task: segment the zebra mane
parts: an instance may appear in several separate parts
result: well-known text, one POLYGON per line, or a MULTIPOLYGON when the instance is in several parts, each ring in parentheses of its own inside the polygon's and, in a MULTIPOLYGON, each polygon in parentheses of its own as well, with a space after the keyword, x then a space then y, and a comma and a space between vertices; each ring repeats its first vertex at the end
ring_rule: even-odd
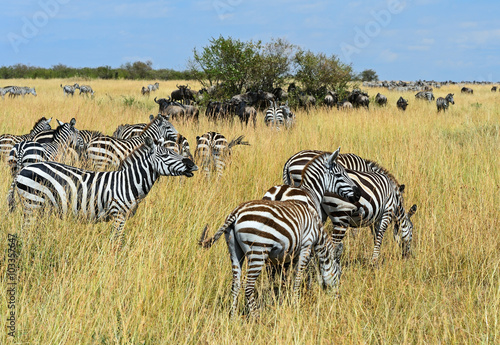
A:
POLYGON ((157 117, 156 117, 151 121, 149 121, 151 122, 147 124, 139 135, 140 135, 144 134, 155 121, 155 120, 159 118, 157 117))
POLYGON ((118 170, 120 170, 124 168, 125 166, 136 158, 142 155, 143 152, 146 151, 145 148, 147 149, 148 147, 145 142, 130 152, 130 153, 126 158, 121 161, 118 167, 118 170))
MULTIPOLYGON (((304 181, 305 173, 309 166, 314 162, 318 161, 323 158, 328 156, 332 154, 328 152, 324 152, 324 153, 319 154, 314 157, 310 160, 309 160, 302 170, 301 175, 301 181, 304 181)), ((302 182, 301 183, 302 185, 302 182)))
POLYGON ((44 121, 48 120, 44 117, 41 117, 40 119, 36 121, 33 127, 35 127, 43 121, 44 121))
POLYGON ((400 184, 392 173, 391 173, 385 168, 378 163, 374 161, 368 159, 364 159, 373 171, 382 174, 386 176, 391 180, 392 180, 395 185, 399 188, 400 184))

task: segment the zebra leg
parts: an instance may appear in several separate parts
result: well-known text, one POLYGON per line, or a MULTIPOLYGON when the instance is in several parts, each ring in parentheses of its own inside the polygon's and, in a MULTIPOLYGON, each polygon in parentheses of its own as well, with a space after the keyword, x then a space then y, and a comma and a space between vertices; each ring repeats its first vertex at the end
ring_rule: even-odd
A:
POLYGON ((345 226, 334 225, 333 227, 332 238, 334 244, 338 244, 342 242, 342 241, 345 236, 347 230, 347 226, 343 227, 345 226))
POLYGON ((308 246, 302 248, 299 255, 299 259, 297 265, 296 274, 294 283, 293 290, 295 301, 296 302, 298 301, 300 296, 299 295, 300 288, 302 281, 302 276, 305 268, 310 260, 311 256, 311 251, 312 247, 310 243, 308 246))
POLYGON ((244 262, 245 256, 241 248, 237 243, 234 236, 234 231, 229 231, 231 232, 225 233, 225 237, 229 252, 232 265, 232 272, 233 276, 231 292, 232 296, 232 303, 230 311, 230 317, 233 317, 235 312, 237 308, 238 297, 241 286, 242 263, 244 262))
POLYGON ((123 230, 126 219, 125 215, 121 213, 115 214, 113 228, 114 226, 114 239, 115 241, 119 241, 119 249, 123 248, 124 244, 124 237, 123 230))
POLYGON ((387 212, 381 217, 383 218, 379 221, 375 227, 374 246, 374 250, 372 258, 372 263, 376 262, 378 260, 380 253, 380 249, 383 238, 386 230, 392 219, 391 214, 387 212))
POLYGON ((258 318, 257 306, 255 300, 255 287, 256 281, 265 265, 265 261, 267 260, 268 256, 268 251, 264 252, 254 253, 250 251, 245 254, 248 260, 247 280, 245 288, 245 294, 251 315, 258 318))

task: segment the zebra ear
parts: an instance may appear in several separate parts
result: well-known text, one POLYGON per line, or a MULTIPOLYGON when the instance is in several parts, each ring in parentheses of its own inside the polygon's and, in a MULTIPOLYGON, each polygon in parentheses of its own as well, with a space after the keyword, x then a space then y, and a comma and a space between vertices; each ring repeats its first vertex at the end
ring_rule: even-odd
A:
POLYGON ((340 146, 336 151, 331 154, 328 160, 327 165, 328 168, 331 169, 333 165, 334 162, 335 164, 340 150, 340 146))
POLYGON ((49 124, 51 122, 52 118, 52 117, 48 119, 46 123, 49 124))
POLYGON ((399 190, 402 194, 403 193, 405 188, 405 186, 403 183, 401 186, 400 184, 399 190))
POLYGON ((72 118, 70 122, 70 126, 73 127, 74 127, 74 126, 76 123, 76 119, 74 118, 72 118))
POLYGON ((150 120, 150 122, 154 120, 154 118, 155 118, 153 114, 150 114, 149 118, 150 120))
POLYGON ((410 217, 414 215, 416 213, 417 209, 417 205, 415 203, 410 209, 408 212, 408 217, 410 217))
POLYGON ((57 119, 56 120, 60 126, 64 124, 63 122, 57 119))
POLYGON ((333 255, 334 259, 335 259, 339 260, 341 255, 342 255, 343 249, 343 245, 344 244, 340 243, 334 248, 333 255))

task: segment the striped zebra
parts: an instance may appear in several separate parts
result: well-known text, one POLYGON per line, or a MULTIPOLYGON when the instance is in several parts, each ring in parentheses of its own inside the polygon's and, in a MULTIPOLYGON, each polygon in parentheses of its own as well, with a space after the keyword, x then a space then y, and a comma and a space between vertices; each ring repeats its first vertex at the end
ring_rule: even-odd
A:
POLYGON ((177 139, 175 141, 171 139, 169 139, 162 143, 162 147, 163 146, 169 149, 170 149, 186 158, 188 158, 194 161, 192 154, 191 155, 189 144, 187 138, 186 138, 182 135, 178 133, 177 135, 177 139))
MULTIPOLYGON (((393 176, 380 166, 377 171, 359 171, 347 169, 348 175, 360 187, 361 195, 359 201, 354 203, 333 193, 325 192, 321 201, 321 205, 324 222, 327 215, 333 223, 333 239, 335 243, 340 243, 344 237, 348 227, 370 227, 374 237, 374 249, 372 257, 372 261, 376 262, 380 254, 380 247, 386 230, 390 223, 395 222, 394 233, 395 240, 401 244, 403 257, 409 256, 412 238, 413 226, 410 217, 416 212, 417 206, 413 205, 408 212, 405 211, 403 197, 404 185, 400 185, 393 176)), ((266 193, 265 198, 271 200, 296 200, 300 194, 293 187, 294 194, 286 193, 287 187, 280 188, 272 188, 266 193)), ((294 167, 290 165, 289 171, 295 171, 294 167)))
POLYGON ((65 96, 68 96, 69 94, 72 96, 74 96, 74 93, 76 89, 80 89, 80 87, 78 83, 73 84, 75 85, 65 85, 64 88, 62 84, 60 84, 60 86, 63 90, 65 96))
POLYGON ((23 87, 13 86, 9 88, 9 97, 13 97, 14 98, 20 95, 24 98, 25 95, 28 94, 33 94, 34 96, 38 96, 37 95, 35 88, 36 87, 29 88, 31 87, 23 87))
POLYGON ((80 91, 79 95, 85 94, 86 95, 90 94, 92 97, 94 94, 94 92, 92 88, 88 85, 81 85, 79 89, 80 89, 80 91))
POLYGON ((20 135, 6 134, 0 135, 0 155, 3 157, 7 157, 15 144, 24 141, 28 141, 32 140, 38 134, 44 131, 51 129, 50 123, 52 118, 46 119, 44 116, 35 122, 35 124, 29 134, 20 135))
POLYGON ((79 152, 84 143, 79 136, 79 131, 74 126, 77 121, 73 118, 69 123, 64 123, 58 120, 59 125, 55 130, 53 137, 53 141, 48 143, 42 143, 31 141, 23 141, 18 143, 14 146, 9 154, 7 162, 10 166, 12 175, 15 176, 19 170, 28 165, 39 162, 61 160, 68 155, 67 148, 70 147, 79 152))
POLYGON ((159 84, 160 83, 156 82, 154 84, 150 84, 149 83, 148 88, 150 92, 152 91, 155 91, 159 89, 159 84))
POLYGON ((285 125, 285 118, 283 113, 283 109, 279 107, 277 102, 269 101, 270 105, 265 114, 264 121, 267 126, 271 126, 272 128, 281 129, 279 128, 285 125))
POLYGON ((442 109, 444 112, 448 109, 450 102, 451 104, 455 104, 454 101, 453 94, 449 93, 445 98, 441 97, 438 97, 436 101, 437 109, 437 110, 439 113, 442 109))
MULTIPOLYGON (((33 224, 35 212, 45 206, 54 209, 59 214, 72 213, 90 222, 114 220, 114 238, 120 241, 120 247, 125 242, 122 231, 126 220, 134 215, 141 200, 145 198, 160 176, 183 176, 191 177, 198 168, 192 161, 181 156, 168 149, 156 145, 152 139, 147 137, 142 145, 138 146, 121 164, 117 171, 107 172, 88 171, 59 163, 51 162, 43 162, 30 165, 22 169, 14 180, 14 187, 21 200, 25 217, 24 226, 33 224)), ((8 196, 9 209, 12 213, 16 205, 15 192, 8 196)))
POLYGON ((204 172, 208 178, 214 170, 219 178, 222 176, 226 163, 227 159, 231 154, 232 148, 237 145, 249 145, 249 143, 243 141, 244 136, 240 136, 232 140, 228 143, 227 139, 220 133, 216 132, 208 132, 196 137, 197 144, 195 151, 195 158, 199 163, 204 172))
MULTIPOLYGON (((144 129, 147 125, 147 123, 141 123, 137 124, 123 124, 117 127, 117 128, 112 135, 112 137, 123 139, 128 139, 134 136, 137 136, 141 134, 144 129)), ((151 123, 154 119, 154 115, 151 114, 149 118, 151 123)))
POLYGON ((7 87, 0 88, 0 96, 1 96, 3 100, 5 95, 5 94, 9 93, 11 88, 11 86, 7 86, 7 87))
POLYGON ((108 136, 102 136, 92 139, 86 148, 85 155, 89 161, 97 170, 101 170, 108 166, 112 166, 116 167, 135 149, 143 143, 146 137, 150 137, 157 142, 163 142, 173 137, 177 138, 177 131, 165 116, 159 115, 146 126, 140 135, 127 139, 120 139, 108 136))
POLYGON ((231 259, 233 275, 232 292, 233 301, 230 314, 233 315, 237 305, 242 269, 246 257, 248 262, 247 282, 245 292, 251 314, 256 315, 256 305, 254 297, 254 285, 267 260, 274 265, 296 264, 296 273, 293 290, 297 299, 303 271, 311 257, 313 251, 318 256, 324 287, 334 287, 340 278, 341 270, 339 258, 343 248, 341 244, 334 249, 332 241, 324 229, 318 212, 320 207, 320 196, 327 190, 336 192, 352 200, 356 199, 357 190, 353 182, 347 176, 345 169, 336 163, 338 150, 334 153, 317 156, 307 167, 304 173, 305 189, 298 190, 305 193, 305 200, 276 201, 272 200, 256 200, 243 203, 232 211, 221 228, 209 239, 205 239, 207 226, 204 230, 199 244, 208 249, 224 233, 231 259))

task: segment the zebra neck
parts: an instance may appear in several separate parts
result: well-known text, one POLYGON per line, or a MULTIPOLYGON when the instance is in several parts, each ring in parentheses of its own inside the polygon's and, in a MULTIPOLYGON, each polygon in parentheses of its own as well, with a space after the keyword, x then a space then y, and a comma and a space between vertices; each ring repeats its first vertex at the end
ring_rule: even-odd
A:
POLYGON ((131 159, 129 158, 123 167, 120 173, 126 176, 126 180, 128 184, 128 187, 132 193, 135 199, 142 199, 147 195, 152 188, 154 184, 159 177, 159 174, 154 170, 147 154, 142 154, 131 159))
POLYGON ((317 164, 309 164, 304 171, 301 183, 299 187, 307 192, 308 192, 309 196, 318 210, 318 214, 321 214, 321 200, 322 200, 326 190, 324 178, 323 177, 325 173, 322 169, 317 169, 319 168, 317 164))

